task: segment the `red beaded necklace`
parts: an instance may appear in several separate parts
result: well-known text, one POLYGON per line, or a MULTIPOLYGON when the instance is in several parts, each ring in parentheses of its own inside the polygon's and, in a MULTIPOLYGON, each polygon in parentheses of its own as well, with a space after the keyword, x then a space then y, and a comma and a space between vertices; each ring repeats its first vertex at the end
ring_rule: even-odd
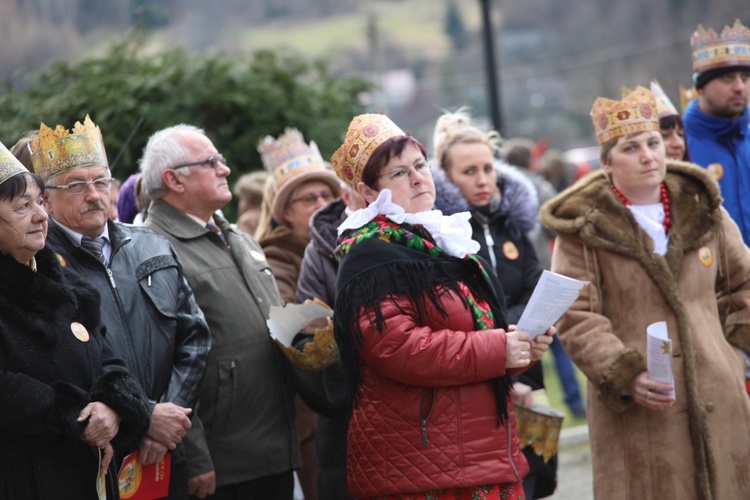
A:
MULTIPOLYGON (((668 234, 671 226, 671 217, 670 204, 666 186, 665 183, 661 183, 660 190, 660 196, 664 211, 664 215, 663 226, 666 234, 668 234)), ((611 184, 611 188, 614 193, 626 206, 630 206, 631 204, 623 194, 616 188, 614 184, 611 184)))

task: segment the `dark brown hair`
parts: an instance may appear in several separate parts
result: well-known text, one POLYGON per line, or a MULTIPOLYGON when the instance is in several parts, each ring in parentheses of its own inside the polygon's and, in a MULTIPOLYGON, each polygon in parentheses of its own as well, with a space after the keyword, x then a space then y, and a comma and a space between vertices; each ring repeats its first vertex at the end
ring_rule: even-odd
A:
POLYGON ((411 144, 418 148, 422 155, 426 158, 426 151, 423 145, 417 140, 409 135, 390 137, 377 147, 368 160, 364 168, 362 176, 362 182, 370 188, 375 189, 382 168, 394 157, 400 157, 407 144, 411 144))

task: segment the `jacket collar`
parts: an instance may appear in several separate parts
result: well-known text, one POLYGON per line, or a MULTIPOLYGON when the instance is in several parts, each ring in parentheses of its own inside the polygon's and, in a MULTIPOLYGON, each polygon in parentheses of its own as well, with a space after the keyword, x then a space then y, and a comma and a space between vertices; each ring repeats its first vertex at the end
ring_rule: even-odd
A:
MULTIPOLYGON (((197 223, 190 216, 161 199, 152 200, 149 210, 149 216, 158 219, 162 222, 161 226, 163 230, 178 239, 187 240, 201 237, 209 231, 197 223)), ((226 221, 214 214, 215 224, 224 230, 226 228, 226 221)))
POLYGON ((700 110, 698 103, 699 99, 694 99, 688 106, 685 112, 684 119, 686 126, 692 129, 694 135, 697 134, 701 136, 716 136, 737 135, 743 138, 747 133, 748 127, 750 127, 750 107, 746 107, 745 111, 741 117, 736 120, 710 115, 700 110))
MULTIPOLYGON (((545 226, 560 233, 576 235, 591 247, 603 249, 644 261, 654 258, 652 241, 640 227, 631 213, 609 188, 609 182, 602 171, 596 171, 586 176, 573 186, 547 202, 541 207, 540 216, 545 226)), ((703 169, 686 162, 668 161, 666 182, 670 198, 672 222, 666 259, 673 274, 678 275, 680 264, 684 253, 704 245, 712 238, 722 219, 721 199, 717 185, 703 169)))

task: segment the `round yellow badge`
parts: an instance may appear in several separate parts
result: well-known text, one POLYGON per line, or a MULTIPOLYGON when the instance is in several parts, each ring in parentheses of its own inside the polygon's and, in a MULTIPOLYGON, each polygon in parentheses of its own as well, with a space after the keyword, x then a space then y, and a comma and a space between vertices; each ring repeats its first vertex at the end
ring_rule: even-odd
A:
POLYGON ((63 256, 58 253, 55 254, 59 262, 62 267, 67 267, 67 263, 63 256))
POLYGON ((119 490, 121 499, 127 499, 132 497, 137 493, 142 481, 142 474, 143 474, 141 465, 136 458, 132 458, 123 465, 118 478, 119 490))
POLYGON ((505 257, 510 260, 515 260, 519 257, 519 253, 518 249, 514 243, 510 241, 508 241, 503 244, 502 250, 505 257))
POLYGON ((720 180, 723 176, 724 172, 722 165, 719 163, 713 163, 708 165, 706 169, 709 175, 716 181, 720 180))
POLYGON ((85 326, 77 322, 73 322, 70 327, 72 332, 76 338, 83 342, 89 342, 89 334, 85 326))
POLYGON ((711 251, 708 247, 704 246, 698 250, 698 256, 700 261, 704 266, 709 267, 713 264, 713 256, 711 251))

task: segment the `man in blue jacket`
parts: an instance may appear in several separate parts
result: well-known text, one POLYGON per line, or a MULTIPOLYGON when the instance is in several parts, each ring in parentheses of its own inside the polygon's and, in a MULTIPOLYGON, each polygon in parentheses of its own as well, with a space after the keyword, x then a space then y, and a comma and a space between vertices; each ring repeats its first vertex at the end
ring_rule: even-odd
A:
POLYGON ((750 97, 750 30, 737 21, 732 27, 725 27, 719 36, 710 28, 707 32, 701 25, 691 38, 693 54, 694 83, 699 97, 689 104, 683 117, 687 142, 691 160, 708 170, 719 183, 724 206, 740 228, 745 244, 750 244, 750 202, 744 201, 743 193, 750 193, 750 109, 747 104, 750 97))

